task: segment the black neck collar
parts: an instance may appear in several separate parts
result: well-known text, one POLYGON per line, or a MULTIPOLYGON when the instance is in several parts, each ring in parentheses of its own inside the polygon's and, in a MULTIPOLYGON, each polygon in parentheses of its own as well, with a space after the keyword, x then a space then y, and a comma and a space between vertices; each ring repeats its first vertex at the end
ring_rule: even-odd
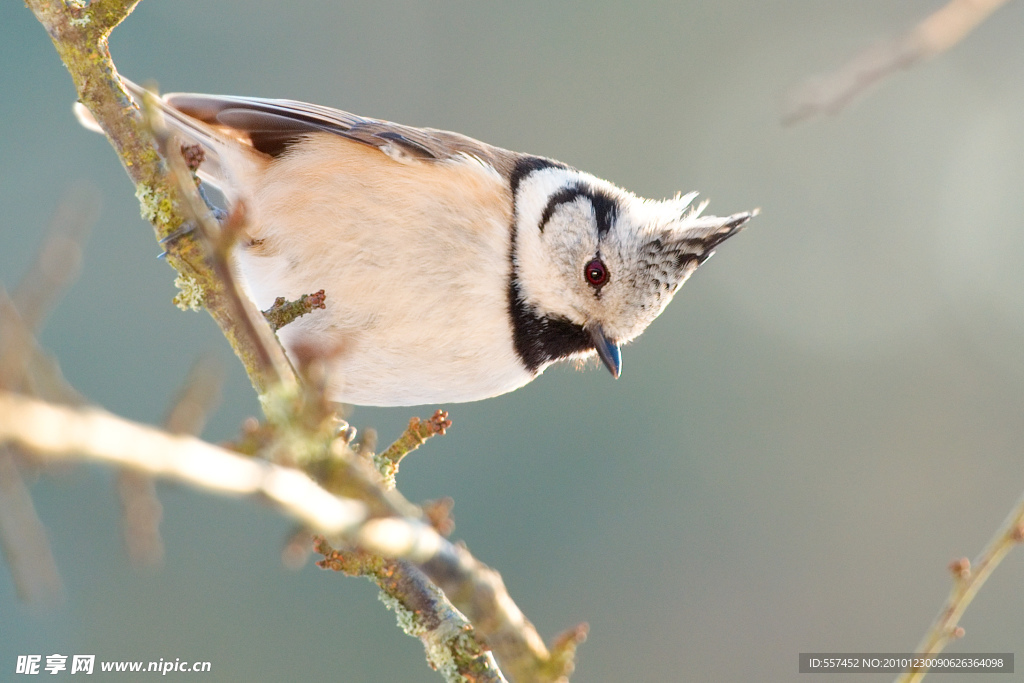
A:
POLYGON ((525 157, 516 164, 510 179, 513 203, 508 292, 508 307, 512 330, 514 348, 527 370, 535 374, 551 363, 594 348, 590 335, 580 326, 560 317, 541 315, 524 300, 517 265, 517 233, 518 213, 516 205, 519 186, 523 178, 534 172, 548 168, 567 168, 563 163, 539 157, 525 157))

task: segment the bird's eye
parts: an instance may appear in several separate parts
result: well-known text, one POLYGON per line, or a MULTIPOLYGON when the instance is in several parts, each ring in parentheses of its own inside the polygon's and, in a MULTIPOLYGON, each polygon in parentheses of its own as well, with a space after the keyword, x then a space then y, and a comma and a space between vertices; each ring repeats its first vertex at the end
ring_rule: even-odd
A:
POLYGON ((595 258, 586 265, 584 271, 585 277, 588 283, 595 288, 599 288, 607 282, 608 276, 608 272, 604 263, 599 259, 595 258))

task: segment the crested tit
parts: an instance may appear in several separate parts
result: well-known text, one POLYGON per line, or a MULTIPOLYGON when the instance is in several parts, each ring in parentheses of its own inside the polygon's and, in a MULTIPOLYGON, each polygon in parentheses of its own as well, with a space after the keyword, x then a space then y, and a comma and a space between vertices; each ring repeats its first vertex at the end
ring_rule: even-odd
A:
MULTIPOLYGON (((290 323, 277 333, 291 357, 300 348, 323 356, 329 398, 346 404, 388 406, 480 400, 520 388, 556 361, 597 355, 615 378, 621 369, 620 345, 637 337, 663 310, 681 285, 720 243, 739 231, 757 211, 718 217, 700 215, 706 203, 694 205, 695 192, 660 201, 641 198, 608 182, 552 159, 505 150, 453 132, 405 126, 297 101, 194 94, 167 94, 158 100, 168 125, 185 143, 202 145, 207 154, 198 174, 231 201, 241 197, 247 205, 247 224, 234 256, 248 295, 264 310, 279 296, 293 299, 324 288, 327 306, 290 323)), ((130 92, 141 100, 142 88, 126 81, 130 92)), ((79 104, 78 113, 87 126, 91 117, 79 104)))

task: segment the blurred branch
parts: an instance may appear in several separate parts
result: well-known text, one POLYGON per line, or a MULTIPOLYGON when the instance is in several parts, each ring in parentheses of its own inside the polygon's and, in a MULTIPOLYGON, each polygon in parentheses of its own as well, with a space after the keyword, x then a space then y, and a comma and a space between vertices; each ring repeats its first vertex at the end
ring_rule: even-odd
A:
MULTIPOLYGON (((122 469, 117 478, 117 490, 121 502, 123 539, 128 556, 135 566, 155 566, 161 563, 165 551, 159 529, 162 513, 162 507, 158 499, 152 476, 128 469, 122 469)), ((223 376, 220 365, 207 356, 202 356, 192 367, 180 392, 165 419, 164 426, 169 433, 197 435, 201 432, 208 416, 219 402, 221 381, 223 376)))
POLYGON ((63 592, 62 583, 50 547, 45 529, 35 510, 28 490, 19 472, 9 448, 0 445, 0 544, 19 598, 31 604, 45 604, 58 601, 63 592))
MULTIPOLYGON (((47 602, 61 593, 61 583, 45 531, 15 461, 16 450, 0 444, 0 544, 19 597, 31 603, 47 602)), ((43 355, 20 313, 4 290, 0 287, 0 390, 37 391, 56 399, 78 402, 78 394, 66 386, 55 363, 43 355), (45 370, 40 378, 34 371, 38 368, 45 370)))
MULTIPOLYGON (((958 626, 958 622, 966 609, 989 576, 1009 552, 1024 540, 1024 496, 1022 496, 987 546, 975 560, 973 564, 965 558, 951 563, 950 568, 953 575, 953 586, 946 602, 915 652, 924 656, 937 654, 942 651, 949 641, 964 636, 964 629, 958 626)), ((912 683, 922 680, 927 670, 911 669, 896 678, 897 683, 912 683)))
POLYGON ((223 380, 223 370, 220 364, 210 356, 201 356, 192 367, 164 421, 165 430, 173 434, 182 434, 197 435, 201 433, 209 416, 220 402, 221 385, 223 380))
POLYGON ((21 313, 4 290, 0 287, 0 388, 39 396, 50 400, 73 405, 85 403, 80 394, 65 381, 57 363, 38 346, 31 330, 22 318, 21 313))
MULTIPOLYGON (((96 218, 98 203, 95 193, 80 187, 65 195, 60 203, 43 243, 11 298, 0 287, 0 388, 43 396, 49 399, 74 404, 83 403, 82 398, 64 380, 56 363, 38 347, 33 333, 40 327, 64 291, 76 277, 80 268, 82 244, 96 218)), ((38 516, 18 466, 16 449, 0 445, 0 545, 19 597, 27 603, 39 605, 57 601, 63 593, 62 584, 44 526, 38 516)))
POLYGON ((0 287, 0 388, 21 392, 68 404, 82 404, 85 400, 64 379, 57 363, 37 345, 35 334, 59 299, 77 276, 80 268, 82 244, 96 217, 99 202, 94 194, 78 188, 64 196, 41 246, 15 290, 12 298, 0 287))
POLYGON ((138 567, 155 567, 161 564, 165 554, 163 541, 160 532, 163 509, 156 492, 156 487, 151 476, 129 469, 122 469, 118 474, 116 482, 117 493, 121 504, 121 518, 122 534, 125 550, 133 566, 138 567))
POLYGON ((40 328, 53 307, 73 281, 77 279, 81 266, 83 244, 98 217, 99 203, 97 193, 79 185, 63 195, 44 241, 28 270, 21 279, 11 298, 20 315, 22 322, 29 331, 34 332, 40 328))
MULTIPOLYGON (((168 434, 158 429, 131 422, 96 408, 76 408, 54 405, 31 398, 0 391, 0 443, 13 443, 46 458, 81 456, 176 480, 220 493, 239 495, 262 495, 298 520, 328 535, 353 536, 367 520, 367 506, 356 501, 339 499, 321 488, 306 475, 296 470, 246 458, 190 436, 168 434)), ((421 539, 410 529, 416 540, 430 545, 431 538, 421 539)))
POLYGON ((838 69, 826 75, 808 79, 792 91, 784 105, 782 119, 784 125, 791 125, 815 116, 836 114, 870 86, 895 72, 942 53, 954 46, 1008 0, 950 0, 945 5, 898 38, 883 42, 865 50, 838 69))

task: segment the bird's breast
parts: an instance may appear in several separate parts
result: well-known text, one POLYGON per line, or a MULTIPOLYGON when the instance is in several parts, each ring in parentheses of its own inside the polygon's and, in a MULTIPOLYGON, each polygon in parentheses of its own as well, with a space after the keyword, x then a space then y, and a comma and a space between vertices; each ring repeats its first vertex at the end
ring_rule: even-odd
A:
POLYGON ((279 296, 292 299, 324 288, 327 308, 309 313, 278 332, 291 356, 316 354, 325 360, 333 399, 363 405, 403 405, 474 400, 510 391, 533 378, 514 351, 509 314, 508 289, 511 209, 507 188, 496 173, 467 162, 398 163, 373 148, 332 136, 317 137, 316 144, 302 144, 272 163, 251 197, 250 243, 239 248, 238 263, 253 299, 264 310, 279 296))

